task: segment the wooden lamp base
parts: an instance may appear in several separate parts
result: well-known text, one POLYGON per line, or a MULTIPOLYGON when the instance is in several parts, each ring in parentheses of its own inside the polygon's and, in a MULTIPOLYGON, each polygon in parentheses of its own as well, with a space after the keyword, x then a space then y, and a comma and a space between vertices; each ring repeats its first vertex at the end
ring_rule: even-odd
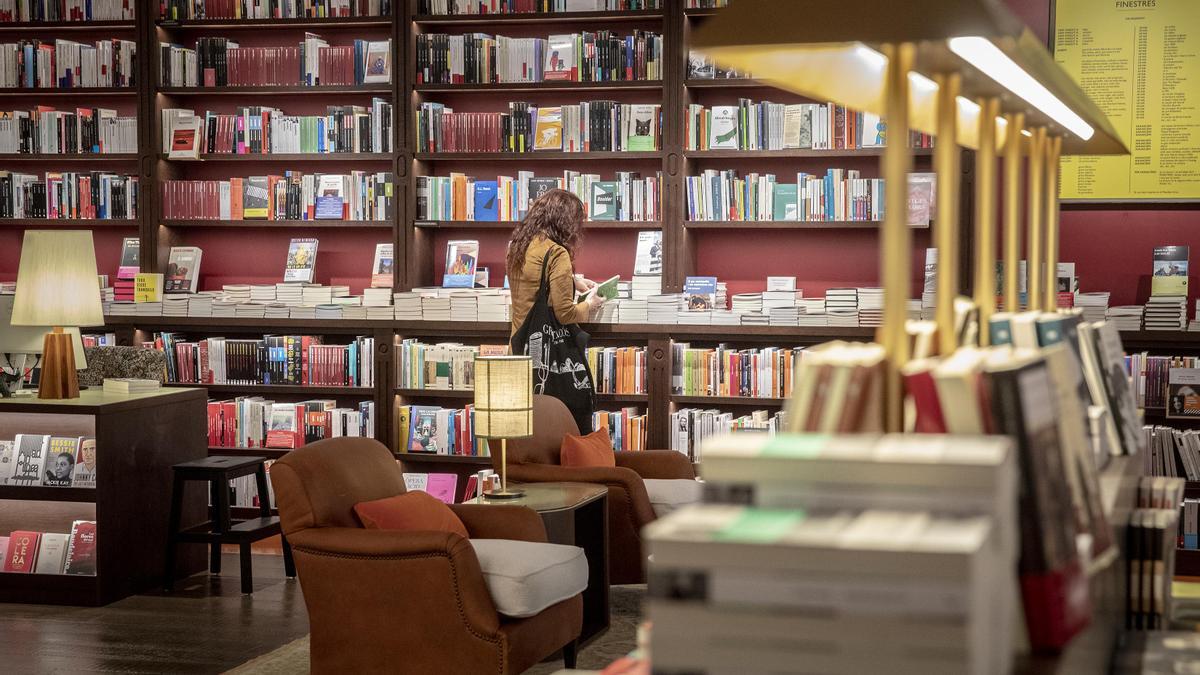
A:
POLYGON ((63 331, 62 327, 55 326, 53 331, 45 335, 38 396, 41 399, 71 399, 79 397, 79 389, 71 335, 63 331))

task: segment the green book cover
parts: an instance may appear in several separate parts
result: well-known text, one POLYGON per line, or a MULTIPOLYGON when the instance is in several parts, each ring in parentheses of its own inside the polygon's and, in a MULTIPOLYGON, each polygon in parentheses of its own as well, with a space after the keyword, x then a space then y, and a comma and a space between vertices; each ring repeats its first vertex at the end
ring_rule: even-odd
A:
POLYGON ((773 219, 779 221, 794 221, 798 219, 798 184, 776 183, 773 210, 773 219))
POLYGON ((592 184, 590 211, 590 219, 594 221, 612 221, 617 220, 617 203, 618 181, 597 181, 592 184))

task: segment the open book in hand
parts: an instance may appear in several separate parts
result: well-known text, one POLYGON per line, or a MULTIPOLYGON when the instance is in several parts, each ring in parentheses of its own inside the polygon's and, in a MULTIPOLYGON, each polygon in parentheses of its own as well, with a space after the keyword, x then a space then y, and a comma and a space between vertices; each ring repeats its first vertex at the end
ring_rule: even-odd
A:
POLYGON ((581 302, 589 298, 593 295, 598 295, 606 300, 611 300, 617 297, 618 290, 619 274, 597 284, 586 292, 577 294, 577 302, 581 302))

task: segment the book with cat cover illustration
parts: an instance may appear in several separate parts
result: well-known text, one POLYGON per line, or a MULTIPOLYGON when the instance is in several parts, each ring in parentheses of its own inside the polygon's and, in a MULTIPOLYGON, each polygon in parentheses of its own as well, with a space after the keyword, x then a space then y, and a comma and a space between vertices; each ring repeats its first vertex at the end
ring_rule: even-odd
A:
POLYGON ((627 147, 628 151, 652 151, 657 149, 658 105, 631 105, 630 130, 627 147))

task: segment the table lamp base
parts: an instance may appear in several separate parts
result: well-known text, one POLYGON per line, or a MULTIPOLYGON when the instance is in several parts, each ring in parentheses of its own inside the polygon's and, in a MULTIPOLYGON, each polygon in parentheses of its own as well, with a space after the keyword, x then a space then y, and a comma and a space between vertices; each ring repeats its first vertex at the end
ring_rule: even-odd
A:
POLYGON ((45 334, 38 393, 39 399, 71 399, 79 397, 79 391, 74 352, 71 336, 60 327, 54 327, 52 332, 45 334))

